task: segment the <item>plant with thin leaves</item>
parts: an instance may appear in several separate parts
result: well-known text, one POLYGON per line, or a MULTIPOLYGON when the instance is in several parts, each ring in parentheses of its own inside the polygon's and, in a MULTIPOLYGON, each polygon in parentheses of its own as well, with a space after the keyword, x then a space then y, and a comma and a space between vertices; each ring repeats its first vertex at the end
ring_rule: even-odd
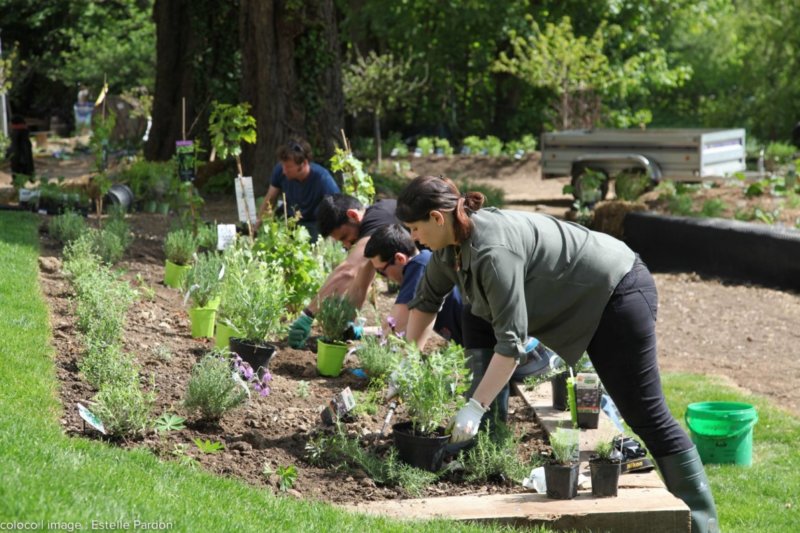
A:
POLYGON ((97 341, 87 337, 83 340, 87 350, 77 364, 79 369, 88 383, 99 390, 106 386, 123 387, 138 382, 138 369, 133 358, 129 355, 122 353, 120 344, 108 344, 101 341, 97 341))
POLYGON ((167 260, 177 265, 189 265, 197 248, 197 242, 191 231, 187 229, 177 229, 168 233, 165 239, 164 245, 164 249, 167 260))
POLYGON ((402 339, 394 335, 383 336, 379 337, 370 335, 363 338, 356 352, 361 367, 371 379, 380 379, 386 376, 399 364, 399 359, 403 356, 401 351, 405 344, 402 339))
POLYGON ((463 393, 469 385, 469 372, 466 366, 463 348, 450 342, 443 350, 436 350, 425 358, 416 345, 408 345, 406 358, 398 365, 395 379, 398 393, 405 403, 414 431, 418 434, 426 435, 437 431, 464 402, 463 393))
POLYGON ((281 331, 282 326, 281 322, 288 299, 287 290, 284 283, 283 271, 275 265, 252 261, 242 269, 226 270, 225 299, 223 303, 224 311, 224 322, 238 332, 239 337, 256 344, 262 344, 267 340, 277 337, 281 331))
POLYGON ((550 436, 550 444, 552 451, 552 459, 555 464, 568 465, 574 463, 578 456, 579 438, 579 434, 577 430, 573 430, 561 428, 557 428, 550 436))
POLYGON ((196 469, 199 464, 197 460, 189 454, 189 445, 185 443, 178 443, 174 445, 171 455, 177 458, 179 464, 192 469, 196 469))
POLYGON ((217 421, 227 412, 243 404, 248 396, 248 391, 235 376, 228 361, 221 352, 212 351, 208 353, 193 367, 183 402, 184 406, 191 412, 199 412, 203 419, 217 421))
POLYGON ((528 475, 534 465, 524 463, 519 457, 518 450, 520 439, 511 432, 507 425, 501 422, 496 422, 492 434, 487 430, 479 431, 474 446, 468 450, 460 452, 459 458, 464 468, 464 478, 470 482, 479 482, 500 481, 505 483, 514 482, 521 482, 524 477, 528 475))
POLYGON ((67 244, 77 239, 86 232, 87 228, 86 222, 83 216, 73 211, 68 211, 63 214, 53 217, 48 225, 48 229, 51 236, 62 243, 67 244))
POLYGON ((620 463, 623 457, 621 452, 614 445, 613 441, 604 440, 606 441, 599 441, 595 446, 594 452, 590 458, 590 462, 601 463, 620 463))
POLYGON ((107 432, 112 435, 124 437, 142 435, 146 432, 150 424, 150 416, 155 403, 155 394, 151 392, 144 393, 137 380, 125 385, 105 385, 93 399, 94 413, 102 421, 107 432))
POLYGON ((343 344, 345 340, 344 336, 349 324, 357 317, 357 309, 345 295, 330 295, 322 301, 318 312, 316 316, 322 330, 322 337, 325 342, 343 344))
POLYGON ((208 306, 211 301, 218 297, 221 287, 221 280, 223 273, 223 262, 220 256, 212 252, 207 253, 198 254, 190 269, 186 273, 182 281, 184 291, 188 292, 194 307, 202 308, 208 306))

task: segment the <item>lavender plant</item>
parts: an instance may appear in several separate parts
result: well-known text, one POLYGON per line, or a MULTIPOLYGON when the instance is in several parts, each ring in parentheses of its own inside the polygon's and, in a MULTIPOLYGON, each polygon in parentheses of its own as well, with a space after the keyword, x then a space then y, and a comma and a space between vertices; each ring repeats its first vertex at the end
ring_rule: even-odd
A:
POLYGON ((215 298, 219 295, 221 288, 221 278, 223 274, 223 263, 221 258, 215 253, 204 253, 198 255, 191 268, 186 274, 183 279, 183 290, 188 292, 193 303, 194 307, 205 307, 215 298))
POLYGON ((342 343, 345 341, 344 336, 349 324, 356 318, 357 312, 355 307, 346 296, 340 295, 330 295, 322 303, 316 317, 322 329, 323 341, 331 343, 342 343))
POLYGON ((228 361, 222 353, 215 351, 208 353, 193 367, 183 402, 184 406, 191 412, 199 412, 202 418, 206 420, 218 420, 227 412, 239 406, 245 402, 248 396, 247 390, 243 388, 233 374, 228 361))

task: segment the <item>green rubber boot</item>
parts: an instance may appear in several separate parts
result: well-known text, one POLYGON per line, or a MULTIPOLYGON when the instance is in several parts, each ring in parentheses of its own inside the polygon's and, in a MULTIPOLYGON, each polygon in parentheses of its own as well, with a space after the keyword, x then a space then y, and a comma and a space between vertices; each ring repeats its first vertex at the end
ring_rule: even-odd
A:
POLYGON ((655 459, 667 489, 675 496, 684 501, 690 509, 691 513, 692 533, 719 533, 719 527, 718 518, 710 485, 696 447, 693 447, 689 450, 669 456, 655 459))

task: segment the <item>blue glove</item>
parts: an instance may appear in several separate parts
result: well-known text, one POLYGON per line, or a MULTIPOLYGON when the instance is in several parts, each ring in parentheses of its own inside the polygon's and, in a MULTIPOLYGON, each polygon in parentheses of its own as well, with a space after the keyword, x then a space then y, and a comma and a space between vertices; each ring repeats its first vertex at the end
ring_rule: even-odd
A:
POLYGON ((362 338, 364 330, 363 326, 357 324, 351 321, 348 324, 343 336, 347 340, 359 340, 362 338))
POLYGON ((290 347, 295 348, 302 348, 310 336, 311 328, 314 320, 303 312, 292 324, 289 329, 288 340, 290 347))

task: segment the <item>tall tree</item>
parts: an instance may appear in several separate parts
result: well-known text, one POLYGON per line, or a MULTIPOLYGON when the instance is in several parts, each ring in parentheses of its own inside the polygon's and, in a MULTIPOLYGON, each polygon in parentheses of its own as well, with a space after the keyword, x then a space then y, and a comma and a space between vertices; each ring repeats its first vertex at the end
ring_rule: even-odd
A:
POLYGON ((148 142, 145 147, 145 157, 150 160, 166 160, 171 158, 175 149, 175 141, 182 137, 182 99, 186 98, 188 109, 193 109, 193 83, 192 58, 194 54, 193 34, 191 25, 186 23, 190 18, 191 0, 156 0, 154 7, 154 19, 156 23, 156 49, 157 61, 152 126, 148 142))
POLYGON ((291 135, 299 135, 307 138, 315 150, 315 159, 324 163, 333 152, 343 123, 344 103, 342 88, 338 33, 333 0, 241 0, 239 25, 242 55, 242 100, 252 103, 257 125, 257 145, 244 147, 243 156, 245 172, 252 175, 258 192, 265 190, 268 178, 275 163, 275 149, 291 135))

